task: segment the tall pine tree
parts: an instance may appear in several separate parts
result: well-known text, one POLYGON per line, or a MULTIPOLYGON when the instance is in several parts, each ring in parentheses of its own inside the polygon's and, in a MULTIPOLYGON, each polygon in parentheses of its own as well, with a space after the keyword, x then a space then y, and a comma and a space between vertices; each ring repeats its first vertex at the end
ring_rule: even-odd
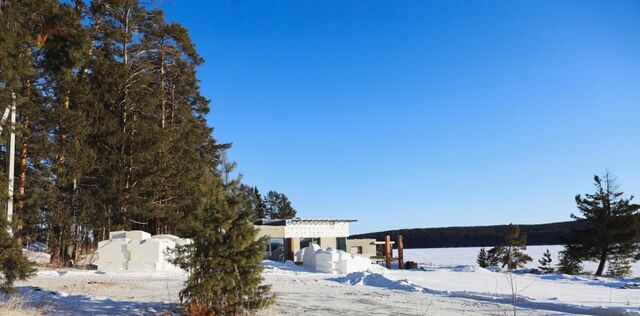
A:
POLYGON ((271 219, 291 219, 296 217, 296 211, 291 204, 287 196, 283 193, 278 192, 274 191, 269 191, 264 198, 263 202, 265 206, 265 212, 267 216, 271 219))
POLYGON ((238 181, 225 182, 221 174, 209 173, 202 187, 202 201, 198 208, 191 216, 193 243, 177 249, 175 263, 190 273, 185 287, 179 294, 188 313, 193 314, 235 315, 266 307, 273 301, 273 297, 269 292, 269 286, 263 285, 260 272, 262 268, 261 262, 266 241, 264 238, 256 239, 257 231, 253 225, 256 214, 245 206, 249 201, 244 200, 238 181))
POLYGON ((575 229, 571 231, 569 241, 573 246, 565 250, 572 252, 570 256, 584 260, 594 260, 599 262, 595 275, 599 276, 603 274, 606 262, 613 259, 618 260, 628 258, 637 251, 640 240, 640 221, 638 212, 640 205, 632 204, 633 196, 627 199, 623 197, 623 192, 619 192, 617 184, 610 174, 606 173, 603 178, 594 175, 594 184, 596 188, 596 192, 592 194, 578 195, 575 198, 580 215, 571 215, 576 220, 588 222, 588 227, 583 229, 575 229))

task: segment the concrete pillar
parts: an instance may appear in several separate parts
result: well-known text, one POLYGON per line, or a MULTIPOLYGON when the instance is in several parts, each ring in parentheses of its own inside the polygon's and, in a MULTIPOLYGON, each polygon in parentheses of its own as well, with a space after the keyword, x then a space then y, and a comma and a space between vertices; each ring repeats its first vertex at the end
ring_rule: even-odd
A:
POLYGON ((404 268, 403 251, 403 235, 398 235, 397 238, 398 259, 399 270, 404 268))
POLYGON ((391 237, 390 235, 386 235, 385 238, 385 249, 386 267, 391 270, 392 256, 391 237))

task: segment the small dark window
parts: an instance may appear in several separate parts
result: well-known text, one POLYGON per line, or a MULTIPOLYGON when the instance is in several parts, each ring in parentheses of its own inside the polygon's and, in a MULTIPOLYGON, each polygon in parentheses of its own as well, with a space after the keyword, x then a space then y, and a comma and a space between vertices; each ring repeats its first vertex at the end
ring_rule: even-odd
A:
POLYGON ((344 237, 337 237, 336 240, 336 246, 337 250, 341 250, 346 252, 347 248, 346 242, 346 238, 344 237))

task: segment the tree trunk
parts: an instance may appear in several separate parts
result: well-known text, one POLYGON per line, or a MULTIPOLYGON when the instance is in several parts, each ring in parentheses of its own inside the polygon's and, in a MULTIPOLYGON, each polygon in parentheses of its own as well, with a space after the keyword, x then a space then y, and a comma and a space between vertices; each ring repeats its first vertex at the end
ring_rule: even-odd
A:
MULTIPOLYGON (((58 168, 57 173, 58 171, 57 177, 60 177, 63 172, 66 159, 65 153, 66 131, 66 127, 62 120, 59 124, 59 139, 60 151, 58 155, 58 168)), ((69 109, 70 102, 68 90, 63 97, 63 107, 65 111, 69 109)))
POLYGON ((597 276, 601 276, 604 270, 605 265, 607 260, 608 255, 608 251, 607 250, 603 250, 600 257, 600 261, 598 267, 598 268, 595 274, 597 276))
POLYGON ((17 190, 18 194, 20 197, 18 207, 21 209, 23 206, 23 198, 25 193, 27 166, 27 152, 29 140, 28 132, 27 132, 29 121, 29 117, 25 116, 23 119, 23 124, 22 141, 20 154, 19 173, 18 189, 17 190))
MULTIPOLYGON (((22 119, 21 144, 20 152, 19 173, 17 193, 18 193, 18 201, 17 208, 20 214, 24 217, 24 198, 26 185, 27 173, 27 152, 29 141, 29 134, 28 130, 29 126, 29 116, 25 114, 22 119)), ((25 95, 28 95, 30 99, 32 97, 29 93, 31 85, 31 80, 26 80, 26 88, 25 95)), ((19 232, 24 224, 24 219, 19 222, 21 223, 19 227, 16 227, 16 231, 19 232)), ((21 234, 17 234, 19 239, 22 237, 21 234)))
POLYGON ((160 71, 161 76, 160 80, 161 86, 161 119, 160 126, 163 130, 165 128, 166 114, 166 99, 165 76, 165 54, 164 43, 162 43, 161 56, 161 73, 160 71))
MULTIPOLYGON (((121 219, 119 229, 126 229, 128 221, 127 217, 131 172, 132 163, 131 158, 126 155, 131 152, 131 140, 123 142, 121 150, 122 166, 124 169, 124 199, 119 208, 121 219)), ((122 51, 123 65, 129 71, 129 59, 128 52, 129 46, 130 26, 129 22, 131 8, 128 6, 130 5, 128 1, 125 2, 123 21, 123 36, 124 34, 122 51)), ((128 104, 129 90, 129 81, 132 78, 128 78, 124 85, 122 105, 122 132, 126 134, 127 130, 129 106, 128 104)))

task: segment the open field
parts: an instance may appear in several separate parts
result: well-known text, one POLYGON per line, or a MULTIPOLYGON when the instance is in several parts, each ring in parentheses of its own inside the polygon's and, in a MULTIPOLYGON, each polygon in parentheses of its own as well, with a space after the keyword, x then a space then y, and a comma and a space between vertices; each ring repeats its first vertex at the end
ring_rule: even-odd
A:
MULTIPOLYGON (((406 259, 420 262, 421 269, 409 271, 390 270, 374 265, 367 271, 341 275, 335 275, 312 272, 293 264, 265 261, 263 276, 278 296, 276 304, 261 314, 267 315, 388 315, 511 315, 512 284, 517 290, 518 315, 590 314, 595 315, 640 315, 640 289, 634 288, 634 279, 595 278, 584 276, 514 274, 512 283, 508 274, 481 269, 473 265, 478 248, 448 248, 444 249, 411 249, 406 251, 406 259)), ((163 312, 176 313, 178 294, 186 277, 184 273, 169 272, 163 273, 105 273, 97 271, 50 271, 40 271, 34 279, 17 284, 31 304, 45 309, 47 314, 60 315, 155 315, 163 312)), ((557 252, 558 246, 528 248, 535 261, 546 248, 557 252)))
MULTIPOLYGON (((405 261, 414 261, 424 265, 446 266, 465 265, 475 265, 477 256, 481 247, 462 247, 460 248, 440 248, 418 249, 405 249, 404 253, 405 261)), ((558 263, 558 255, 559 251, 563 250, 563 246, 559 245, 546 245, 542 246, 528 246, 526 251, 534 260, 527 265, 527 268, 536 268, 538 265, 538 261, 542 256, 546 249, 549 249, 553 259, 552 264, 554 265, 558 263)), ((597 266, 597 262, 586 262, 583 264, 585 272, 592 272, 596 270, 597 266)), ((633 276, 640 276, 640 262, 632 263, 633 276)), ((490 249, 487 246, 486 250, 490 249)))
MULTIPOLYGON (((300 267, 272 262, 265 262, 266 269, 263 274, 267 283, 271 284, 278 297, 276 304, 260 314, 267 315, 364 315, 385 315, 393 313, 399 315, 502 315, 510 310, 510 305, 463 298, 448 297, 399 288, 379 286, 356 286, 343 282, 344 276, 309 272, 300 267)), ((69 271, 65 272, 43 271, 30 281, 20 284, 20 288, 31 304, 41 308, 49 315, 154 315, 164 312, 175 313, 178 294, 185 276, 178 273, 150 274, 128 273, 102 273, 94 271, 69 271)), ((521 315, 554 315, 559 314, 551 311, 529 309, 519 309, 521 315)), ((375 267, 376 271, 384 271, 387 269, 375 267)))

